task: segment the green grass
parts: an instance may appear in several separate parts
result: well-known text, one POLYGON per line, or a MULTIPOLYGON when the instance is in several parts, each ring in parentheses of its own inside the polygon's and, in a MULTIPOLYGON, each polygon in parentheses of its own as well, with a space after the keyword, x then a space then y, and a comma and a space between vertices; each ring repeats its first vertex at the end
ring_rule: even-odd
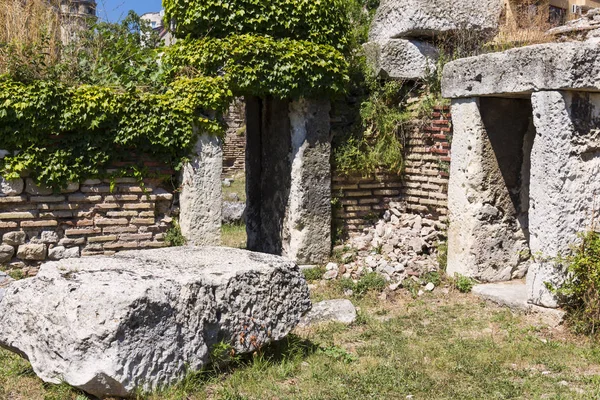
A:
POLYGON ((246 202, 246 197, 245 176, 242 172, 241 174, 237 174, 231 178, 235 179, 234 180, 230 187, 224 186, 222 187, 223 191, 223 199, 229 202, 228 195, 232 193, 236 193, 239 198, 239 202, 246 202))
POLYGON ((221 226, 221 242, 222 246, 228 247, 239 248, 245 249, 247 241, 246 226, 242 224, 227 224, 221 226))
MULTIPOLYGON (((390 293, 386 301, 379 300, 376 292, 370 292, 360 300, 353 300, 360 308, 359 321, 350 327, 333 324, 296 332, 284 340, 221 369, 212 369, 188 376, 183 382, 159 393, 138 398, 155 400, 178 399, 404 399, 410 394, 415 399, 589 399, 600 397, 600 345, 582 337, 575 337, 559 329, 549 329, 531 316, 516 316, 504 309, 481 302, 472 295, 453 291, 448 295, 432 293, 415 300, 405 293, 390 293)), ((43 385, 34 375, 28 363, 4 351, 0 351, 0 399, 76 399, 79 394, 63 386, 43 385)), ((318 289, 313 295, 318 299, 340 297, 340 288, 332 284, 318 289)))

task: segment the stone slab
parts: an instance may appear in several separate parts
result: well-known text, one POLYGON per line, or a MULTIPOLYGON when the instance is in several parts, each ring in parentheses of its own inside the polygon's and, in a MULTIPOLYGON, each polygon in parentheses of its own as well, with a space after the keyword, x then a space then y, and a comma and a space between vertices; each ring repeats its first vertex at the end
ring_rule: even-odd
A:
POLYGON ((500 17, 504 2, 500 0, 482 0, 478 1, 462 0, 382 0, 376 13, 370 29, 369 38, 372 41, 394 38, 423 37, 432 37, 443 33, 461 30, 468 31, 473 34, 491 33, 498 29, 500 17))
POLYGON ((120 253, 114 257, 94 257, 45 263, 35 278, 15 282, 8 287, 0 306, 0 345, 27 357, 37 375, 46 382, 57 383, 65 382, 98 397, 126 397, 138 390, 147 391, 175 383, 191 371, 197 371, 209 364, 212 347, 219 343, 230 344, 236 353, 249 353, 270 342, 284 338, 311 307, 307 284, 295 263, 280 257, 255 253, 237 249, 180 247, 166 249, 120 253))
POLYGON ((395 39, 389 39, 384 41, 374 42, 370 42, 363 45, 369 65, 377 76, 387 79, 407 79, 412 80, 423 79, 436 71, 436 62, 439 55, 438 51, 436 47, 425 42, 413 40, 395 39))
POLYGON ((357 313, 356 309, 350 300, 344 299, 339 300, 329 300, 323 301, 313 304, 311 311, 303 317, 298 326, 301 327, 307 327, 329 322, 336 322, 344 324, 351 324, 357 319, 357 313))
POLYGON ((568 42, 533 45, 517 48, 498 53, 493 53, 461 59, 446 64, 443 71, 442 90, 443 97, 448 98, 487 96, 505 96, 528 95, 535 91, 556 90, 600 91, 600 46, 593 43, 568 42))
POLYGON ((481 298, 501 306, 505 306, 514 311, 524 312, 528 314, 533 314, 540 317, 541 320, 551 326, 558 326, 564 318, 565 311, 541 307, 535 305, 529 304, 527 300, 528 296, 525 282, 519 280, 508 282, 487 284, 475 285, 472 290, 472 293, 481 298))

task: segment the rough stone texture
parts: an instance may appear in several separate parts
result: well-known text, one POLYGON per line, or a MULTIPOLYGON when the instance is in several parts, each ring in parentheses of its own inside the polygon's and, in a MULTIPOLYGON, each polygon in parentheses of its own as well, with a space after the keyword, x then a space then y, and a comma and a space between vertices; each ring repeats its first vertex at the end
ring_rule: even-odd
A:
POLYGON ((532 94, 534 121, 537 132, 531 155, 531 175, 530 190, 531 204, 529 213, 530 227, 530 244, 532 253, 536 259, 535 273, 528 275, 530 301, 535 304, 552 307, 556 306, 556 301, 544 286, 544 281, 560 282, 564 274, 553 259, 560 255, 564 256, 570 253, 571 245, 578 241, 577 234, 591 228, 594 221, 598 219, 597 196, 600 192, 600 182, 598 178, 600 169, 600 94, 569 92, 541 92, 532 94))
POLYGON ((0 197, 15 196, 19 195, 23 192, 24 188, 24 183, 23 179, 7 180, 0 176, 0 197))
POLYGON ((68 249, 62 246, 57 246, 49 249, 48 254, 48 258, 51 260, 57 260, 80 257, 80 251, 79 247, 68 248, 68 249))
POLYGON ((330 160, 331 146, 329 137, 330 131, 330 101, 299 100, 290 103, 289 114, 291 126, 291 185, 283 231, 283 255, 302 264, 326 262, 331 250, 331 173, 330 160))
POLYGON ((237 202, 224 201, 222 208, 222 224, 228 224, 245 223, 245 216, 246 204, 237 202))
POLYGON ((223 341, 231 344, 238 353, 248 353, 269 342, 284 338, 311 307, 307 285, 299 269, 294 263, 279 257, 234 249, 212 248, 172 248, 142 252, 125 252, 113 257, 98 257, 45 263, 36 278, 15 282, 9 287, 0 306, 0 344, 27 357, 37 375, 45 381, 55 383, 65 382, 98 397, 125 397, 138 388, 148 390, 174 383, 184 377, 187 370, 199 370, 208 364, 212 346, 223 341))
POLYGON ((543 44, 517 48, 498 53, 493 53, 456 60, 444 66, 442 86, 443 97, 450 98, 502 95, 530 94, 535 91, 548 90, 600 90, 600 46, 595 43, 568 42, 543 44))
POLYGON ((219 138, 205 135, 199 137, 195 149, 195 154, 190 162, 185 165, 182 176, 182 190, 180 196, 180 224, 182 233, 189 243, 195 245, 218 245, 220 240, 222 193, 221 183, 222 157, 222 146, 219 138))
POLYGON ((583 17, 577 19, 568 21, 563 25, 549 30, 548 34, 557 36, 563 40, 597 40, 600 32, 600 8, 589 10, 583 17))
POLYGON ((9 245, 3 244, 1 245, 0 246, 0 264, 4 264, 10 262, 15 252, 15 248, 9 245))
POLYGON ((2 238, 2 243, 7 244, 13 246, 18 246, 22 244, 25 244, 27 236, 25 232, 21 231, 11 231, 13 232, 8 232, 3 235, 2 238))
POLYGON ((547 283, 556 288, 560 287, 564 282, 566 274, 563 266, 552 261, 538 262, 532 264, 527 275, 526 281, 527 299, 528 303, 543 307, 552 308, 559 308, 559 302, 557 298, 548 288, 547 283))
POLYGON ((47 253, 47 248, 45 244, 37 244, 29 243, 31 244, 23 245, 19 246, 17 252, 17 258, 28 261, 42 261, 46 259, 47 253))
POLYGON ((479 1, 461 0, 382 0, 372 23, 369 35, 370 41, 377 41, 391 38, 412 37, 432 37, 440 33, 459 30, 467 30, 476 34, 493 32, 498 28, 500 16, 504 2, 500 0, 483 0, 479 1))
POLYGON ((370 42, 363 45, 367 56, 367 61, 377 76, 387 79, 423 79, 436 71, 436 61, 438 57, 438 51, 435 46, 419 41, 399 39, 388 39, 388 40, 377 42, 370 42))
POLYGON ((351 301, 344 299, 339 300, 331 300, 323 301, 313 304, 311 311, 302 318, 298 326, 301 327, 306 327, 328 322, 337 322, 345 324, 351 324, 357 319, 357 311, 351 301))
POLYGON ((523 277, 527 270, 529 254, 527 239, 527 200, 526 181, 522 177, 527 175, 528 144, 533 133, 530 120, 531 108, 527 101, 499 99, 471 99, 452 100, 452 108, 454 126, 453 149, 448 198, 449 196, 448 265, 447 270, 450 276, 458 273, 487 282, 502 281, 523 277))
POLYGON ((0 301, 1 303, 6 292, 6 289, 14 280, 8 276, 5 272, 0 271, 0 301))
POLYGON ((45 187, 39 186, 30 178, 26 178, 26 182, 25 191, 29 194, 39 196, 47 196, 52 194, 53 192, 52 188, 45 187))
POLYGON ((283 100, 248 98, 246 111, 247 129, 246 176, 247 194, 247 208, 246 212, 248 244, 250 250, 286 256, 302 264, 315 264, 325 261, 330 253, 331 193, 329 126, 329 103, 308 101, 291 102, 283 100))

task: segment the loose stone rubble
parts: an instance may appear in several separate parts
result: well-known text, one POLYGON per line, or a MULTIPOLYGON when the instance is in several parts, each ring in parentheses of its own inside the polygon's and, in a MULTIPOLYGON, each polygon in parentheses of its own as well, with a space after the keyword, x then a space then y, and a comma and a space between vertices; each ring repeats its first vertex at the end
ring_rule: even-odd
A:
POLYGON ((548 34, 556 36, 558 40, 567 41, 577 40, 581 41, 585 40, 592 41, 596 41, 600 40, 600 9, 596 8, 588 11, 585 15, 578 19, 572 20, 561 26, 552 29, 548 31, 548 34))
MULTIPOLYGON (((218 343, 230 344, 236 353, 248 353, 270 342, 282 339, 293 329, 311 306, 307 284, 295 263, 279 257, 234 249, 185 247, 120 253, 113 257, 97 257, 63 260, 44 264, 35 278, 18 281, 9 285, 0 301, 0 345, 27 358, 38 376, 46 382, 57 383, 65 382, 98 397, 126 397, 138 390, 153 390, 182 379, 188 371, 198 371, 209 363, 212 346, 218 343)), ((1 273, 0 284, 7 278, 1 273)))
MULTIPOLYGON (((347 278, 358 279, 366 273, 376 272, 380 274, 391 284, 400 284, 406 279, 417 279, 429 272, 435 272, 439 270, 439 266, 437 257, 439 244, 445 242, 445 224, 441 222, 415 215, 401 212, 402 204, 391 202, 389 210, 385 212, 384 218, 372 228, 365 229, 363 234, 351 237, 348 242, 333 250, 341 254, 341 264, 330 263, 327 267, 323 279, 347 278)), ((418 282, 425 284, 429 282, 418 282)))

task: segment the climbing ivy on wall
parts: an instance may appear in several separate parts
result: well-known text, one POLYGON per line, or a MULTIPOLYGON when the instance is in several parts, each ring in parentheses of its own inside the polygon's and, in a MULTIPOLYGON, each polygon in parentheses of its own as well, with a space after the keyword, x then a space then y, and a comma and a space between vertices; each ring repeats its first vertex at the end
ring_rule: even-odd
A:
POLYGON ((189 36, 199 38, 207 36, 221 38, 233 35, 249 34, 272 37, 276 39, 289 38, 321 44, 327 44, 342 50, 347 43, 347 33, 348 21, 345 0, 184 0, 163 0, 166 19, 175 21, 175 35, 181 38, 189 36))
POLYGON ((316 97, 322 96, 329 97, 342 92, 348 82, 347 63, 343 55, 332 47, 327 45, 320 45, 306 41, 299 41, 286 38, 277 40, 267 36, 235 35, 224 38, 188 39, 179 42, 169 49, 165 58, 165 63, 171 64, 177 73, 197 73, 210 75, 220 73, 230 82, 232 90, 239 95, 252 95, 262 97, 270 95, 281 98, 316 97))
POLYGON ((137 90, 126 91, 110 87, 85 85, 74 87, 51 81, 19 82, 4 76, 0 81, 0 142, 3 149, 11 153, 2 160, 2 176, 9 179, 18 177, 26 171, 39 183, 54 187, 64 187, 70 182, 76 182, 87 178, 102 177, 114 163, 131 160, 131 153, 148 154, 174 166, 180 164, 191 151, 197 131, 216 135, 224 131, 220 123, 204 114, 203 109, 224 112, 233 98, 225 81, 218 77, 179 78, 161 93, 149 93, 137 90))

